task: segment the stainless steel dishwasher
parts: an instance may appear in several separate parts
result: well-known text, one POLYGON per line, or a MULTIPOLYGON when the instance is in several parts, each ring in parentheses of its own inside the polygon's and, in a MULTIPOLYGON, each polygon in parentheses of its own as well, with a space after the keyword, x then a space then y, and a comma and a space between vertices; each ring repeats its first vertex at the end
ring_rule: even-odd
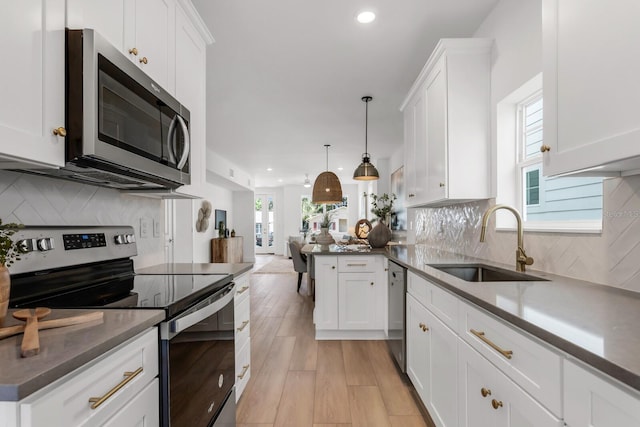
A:
POLYGON ((401 371, 406 373, 406 361, 405 312, 406 290, 406 268, 390 261, 389 263, 388 294, 388 332, 387 341, 389 349, 393 355, 401 371))

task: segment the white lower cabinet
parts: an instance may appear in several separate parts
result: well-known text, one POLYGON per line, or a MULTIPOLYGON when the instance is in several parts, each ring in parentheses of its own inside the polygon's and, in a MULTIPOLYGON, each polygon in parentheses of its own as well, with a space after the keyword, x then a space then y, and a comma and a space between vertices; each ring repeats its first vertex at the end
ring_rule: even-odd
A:
POLYGON ((618 385, 603 376, 591 372, 573 361, 564 360, 564 397, 565 421, 567 426, 572 427, 635 427, 640 426, 640 395, 637 391, 633 391, 618 385))
POLYGON ((387 324, 387 273, 385 269, 384 256, 378 255, 362 255, 320 256, 314 255, 315 283, 315 298, 314 321, 316 328, 316 339, 385 339, 387 324))
POLYGON ((460 339, 458 345, 458 357, 460 388, 458 401, 460 405, 460 427, 561 427, 564 423, 548 411, 533 398, 525 392, 476 351, 460 339))
POLYGON ((251 375, 250 356, 251 345, 250 344, 251 329, 250 318, 250 276, 248 272, 234 278, 236 285, 234 301, 235 321, 235 355, 236 377, 235 381, 236 385, 236 401, 239 400, 251 375))
POLYGON ((407 294, 407 327, 406 331, 407 341, 407 374, 415 386, 418 393, 428 410, 436 425, 450 427, 458 425, 458 410, 457 353, 457 335, 429 311, 412 296, 407 294))
POLYGON ((19 402, 20 427, 39 427, 104 426, 157 426, 159 418, 158 365, 158 335, 157 328, 152 328, 76 370, 19 402))

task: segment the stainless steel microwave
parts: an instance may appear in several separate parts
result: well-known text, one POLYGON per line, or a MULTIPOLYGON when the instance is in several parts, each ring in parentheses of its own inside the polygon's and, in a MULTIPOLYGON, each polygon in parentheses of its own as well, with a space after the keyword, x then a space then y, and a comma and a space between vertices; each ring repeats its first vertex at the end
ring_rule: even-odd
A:
POLYGON ((76 30, 66 29, 66 166, 57 170, 41 170, 32 172, 118 189, 174 189, 190 182, 190 138, 189 134, 190 112, 120 51, 92 29, 76 30))

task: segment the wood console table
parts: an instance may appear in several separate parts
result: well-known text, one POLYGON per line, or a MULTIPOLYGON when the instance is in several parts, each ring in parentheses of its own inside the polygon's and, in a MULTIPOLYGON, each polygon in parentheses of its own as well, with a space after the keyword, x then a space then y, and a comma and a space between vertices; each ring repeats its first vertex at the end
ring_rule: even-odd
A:
POLYGON ((224 238, 215 238, 211 239, 211 263, 243 263, 243 237, 239 236, 234 237, 224 238))

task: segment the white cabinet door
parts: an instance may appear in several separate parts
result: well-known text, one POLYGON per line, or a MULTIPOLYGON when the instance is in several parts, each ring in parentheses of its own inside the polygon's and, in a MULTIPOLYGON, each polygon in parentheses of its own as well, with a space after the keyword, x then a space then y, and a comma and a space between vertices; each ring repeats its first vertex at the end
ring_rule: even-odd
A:
POLYGON ((407 294, 406 315, 406 351, 407 373, 420 397, 425 402, 429 400, 429 392, 430 388, 428 375, 431 362, 430 358, 429 339, 428 330, 426 325, 428 316, 427 311, 413 296, 407 294))
POLYGON ((551 148, 544 155, 544 175, 555 175, 605 165, 601 170, 622 171, 640 168, 640 104, 638 100, 640 96, 640 57, 635 54, 640 36, 640 4, 635 0, 543 0, 544 112, 544 143, 551 148), (630 159, 618 164, 605 164, 630 159))
POLYGON ((167 90, 172 93, 174 89, 170 84, 174 79, 174 71, 172 67, 175 48, 175 4, 173 0, 126 0, 125 4, 124 25, 124 52, 154 80, 167 90))
POLYGON ((0 29, 0 44, 3 54, 3 66, 0 70, 0 78, 3 83, 0 87, 0 168, 20 167, 30 163, 48 167, 58 167, 64 165, 65 147, 64 138, 53 133, 54 129, 64 127, 65 87, 64 79, 65 71, 65 0, 33 0, 26 2, 6 2, 3 8, 3 23, 0 29))
POLYGON ((107 422, 102 427, 154 427, 159 425, 159 415, 160 411, 159 406, 159 381, 156 377, 145 389, 138 394, 123 408, 107 422))
POLYGON ((383 285, 376 282, 376 273, 339 273, 338 282, 339 318, 339 328, 343 330, 354 330, 361 329, 368 330, 373 329, 376 324, 376 318, 383 314, 375 310, 376 304, 376 287, 380 287, 383 285))
POLYGON ((436 64, 427 79, 426 84, 426 122, 427 167, 426 192, 427 200, 440 200, 447 197, 447 105, 447 87, 445 63, 445 58, 441 58, 436 64))
POLYGON ((564 367, 564 379, 565 385, 564 389, 565 421, 568 427, 636 427, 640 425, 640 397, 637 392, 626 390, 605 379, 586 370, 574 362, 565 360, 564 367))
POLYGON ((458 340, 458 349, 460 422, 460 427, 561 427, 563 422, 551 414, 534 399, 511 381, 494 366, 462 340, 458 340))
POLYGON ((317 330, 329 329, 338 330, 338 281, 337 256, 314 256, 315 280, 315 297, 314 322, 317 330))
POLYGON ((427 166, 426 123, 426 95, 424 85, 415 92, 404 112, 406 123, 405 131, 409 131, 405 136, 405 163, 406 167, 405 173, 408 179, 406 202, 409 207, 423 204, 426 200, 427 166))
POLYGON ((67 0, 67 27, 73 29, 91 28, 100 34, 113 45, 124 52, 124 20, 125 0, 110 0, 106 2, 103 0, 67 0))

